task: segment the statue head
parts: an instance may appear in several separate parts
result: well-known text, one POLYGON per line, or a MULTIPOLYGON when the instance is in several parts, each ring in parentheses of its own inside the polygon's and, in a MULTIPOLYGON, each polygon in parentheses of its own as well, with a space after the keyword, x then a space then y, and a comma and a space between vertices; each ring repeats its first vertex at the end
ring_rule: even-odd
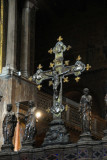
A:
POLYGON ((88 88, 84 88, 83 91, 84 95, 88 95, 89 93, 89 89, 88 88))
POLYGON ((7 110, 9 113, 12 109, 12 104, 7 104, 7 110))
POLYGON ((34 107, 34 103, 31 99, 28 104, 29 104, 29 108, 33 108, 34 107))

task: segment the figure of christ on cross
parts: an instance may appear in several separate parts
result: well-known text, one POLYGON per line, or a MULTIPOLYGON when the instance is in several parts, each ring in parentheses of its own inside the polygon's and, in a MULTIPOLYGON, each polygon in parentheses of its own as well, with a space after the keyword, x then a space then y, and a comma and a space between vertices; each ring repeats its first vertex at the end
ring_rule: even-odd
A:
MULTIPOLYGON (((73 74, 77 77, 85 70, 86 66, 81 61, 77 59, 76 63, 75 64, 70 66, 66 66, 63 62, 64 58, 63 57, 63 52, 68 49, 67 48, 64 44, 63 42, 59 41, 59 43, 58 41, 53 49, 51 49, 55 55, 54 63, 50 63, 50 65, 52 68, 52 70, 44 71, 41 69, 42 67, 40 64, 37 71, 33 76, 33 81, 36 81, 36 84, 39 85, 43 82, 41 81, 52 79, 53 89, 53 106, 51 108, 51 113, 53 114, 53 118, 61 118, 61 113, 63 112, 64 108, 64 106, 62 104, 62 83, 66 76, 73 74)), ((65 82, 69 81, 66 78, 66 80, 65 82)))

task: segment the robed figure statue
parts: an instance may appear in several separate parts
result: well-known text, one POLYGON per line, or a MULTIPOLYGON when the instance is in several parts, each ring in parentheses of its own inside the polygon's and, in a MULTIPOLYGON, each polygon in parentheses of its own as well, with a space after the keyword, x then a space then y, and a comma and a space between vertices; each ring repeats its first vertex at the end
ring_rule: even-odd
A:
POLYGON ((89 95, 89 89, 87 88, 86 87, 83 91, 84 95, 81 97, 79 110, 80 114, 80 116, 82 123, 82 129, 83 133, 86 132, 90 132, 91 124, 91 111, 92 101, 92 97, 93 96, 89 95))
POLYGON ((3 123, 3 133, 4 141, 4 145, 12 145, 12 139, 14 135, 15 128, 17 123, 17 119, 14 112, 12 110, 12 104, 7 104, 7 113, 4 118, 3 123))
POLYGON ((23 140, 23 142, 28 141, 33 141, 36 133, 36 120, 35 113, 36 107, 34 107, 34 102, 33 101, 29 101, 29 108, 27 114, 25 116, 26 125, 25 128, 25 132, 23 140))

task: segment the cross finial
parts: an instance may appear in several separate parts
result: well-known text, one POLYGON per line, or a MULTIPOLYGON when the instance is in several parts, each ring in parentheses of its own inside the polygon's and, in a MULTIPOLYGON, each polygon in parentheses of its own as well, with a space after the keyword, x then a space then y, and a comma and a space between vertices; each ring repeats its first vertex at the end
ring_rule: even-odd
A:
POLYGON ((80 55, 79 55, 76 60, 80 61, 82 59, 80 55))
POLYGON ((30 76, 28 80, 31 81, 32 81, 32 75, 31 78, 30 76))
POLYGON ((80 78, 81 77, 76 77, 75 79, 77 83, 79 82, 80 78))
POLYGON ((54 64, 55 63, 50 63, 50 64, 49 68, 53 68, 54 64))
POLYGON ((69 82, 68 77, 65 77, 63 81, 64 83, 69 82))
POLYGON ((37 86, 38 90, 41 90, 42 86, 43 85, 39 85, 37 86))
POLYGON ((38 65, 40 66, 36 67, 39 69, 43 68, 41 64, 38 65))
POLYGON ((47 52, 51 54, 53 53, 53 52, 52 48, 47 52))
POLYGON ((68 47, 65 49, 68 51, 72 48, 69 44, 68 47))
POLYGON ((50 113, 48 112, 50 112, 50 108, 48 107, 46 110, 46 112, 50 113))
POLYGON ((42 68, 41 64, 39 64, 37 72, 33 75, 33 81, 36 80, 36 82, 38 90, 40 90, 42 86, 41 83, 45 80, 50 80, 49 82, 49 86, 53 85, 53 93, 54 91, 53 98, 53 105, 51 109, 48 108, 47 110, 48 112, 50 111, 56 117, 58 116, 60 119, 60 116, 64 109, 64 106, 62 104, 62 81, 65 82, 69 82, 68 76, 73 74, 75 77, 76 82, 79 82, 80 79, 79 74, 80 76, 82 72, 89 69, 90 67, 88 63, 87 66, 79 60, 81 60, 80 54, 77 59, 77 60, 74 65, 69 65, 69 60, 65 60, 65 64, 64 61, 64 54, 63 56, 64 51, 65 51, 71 48, 71 46, 66 47, 63 42, 60 42, 64 39, 60 36, 59 35, 58 41, 53 49, 52 48, 48 51, 51 55, 53 52, 55 57, 53 61, 54 62, 50 62, 50 66, 48 67, 52 68, 46 71, 44 71, 40 68, 42 68))
POLYGON ((63 40, 63 39, 60 35, 58 39, 56 40, 59 41, 59 42, 63 40))
POLYGON ((91 67, 89 64, 87 64, 86 68, 87 72, 91 67))

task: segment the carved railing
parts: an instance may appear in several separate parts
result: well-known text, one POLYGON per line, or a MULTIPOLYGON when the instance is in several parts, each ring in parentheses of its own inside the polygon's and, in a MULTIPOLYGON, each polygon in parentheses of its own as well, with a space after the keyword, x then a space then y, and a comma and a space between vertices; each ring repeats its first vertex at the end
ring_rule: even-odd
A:
MULTIPOLYGON (((63 103, 64 105, 68 104, 69 108, 66 112, 63 112, 62 117, 65 121, 66 125, 70 130, 71 128, 80 132, 81 132, 81 122, 78 110, 79 104, 80 103, 77 103, 67 98, 63 97, 63 103)), ((92 114, 91 130, 92 136, 96 139, 101 139, 103 136, 103 132, 106 126, 106 124, 105 120, 96 115, 92 114)), ((51 107, 53 102, 51 101, 53 101, 52 96, 42 92, 38 92, 37 97, 37 104, 38 108, 41 108, 45 110, 46 112, 46 109, 51 107)))

